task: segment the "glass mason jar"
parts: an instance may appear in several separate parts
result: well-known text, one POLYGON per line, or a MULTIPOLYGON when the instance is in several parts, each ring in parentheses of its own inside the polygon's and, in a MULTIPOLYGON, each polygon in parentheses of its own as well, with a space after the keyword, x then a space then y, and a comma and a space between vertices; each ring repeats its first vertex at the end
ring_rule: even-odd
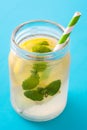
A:
POLYGON ((9 57, 9 66, 10 74, 11 94, 11 102, 13 107, 17 113, 26 119, 34 121, 46 121, 54 118, 60 114, 64 109, 66 105, 67 99, 68 86, 69 74, 70 57, 69 48, 69 39, 67 39, 66 43, 64 43, 60 49, 54 52, 44 53, 30 52, 23 49, 18 46, 24 41, 37 37, 45 37, 54 39, 57 43, 60 37, 64 31, 64 27, 54 22, 49 21, 45 20, 37 20, 35 21, 30 21, 22 24, 17 27, 12 34, 11 41, 11 49, 9 57), (34 70, 35 68, 33 67, 37 67, 38 71, 38 73, 34 70), (26 84, 30 83, 27 89, 26 84), (25 83, 25 87, 24 89, 23 87, 23 83, 25 83), (33 79, 32 75, 34 75, 33 79), (26 83, 24 82, 27 81, 26 83))

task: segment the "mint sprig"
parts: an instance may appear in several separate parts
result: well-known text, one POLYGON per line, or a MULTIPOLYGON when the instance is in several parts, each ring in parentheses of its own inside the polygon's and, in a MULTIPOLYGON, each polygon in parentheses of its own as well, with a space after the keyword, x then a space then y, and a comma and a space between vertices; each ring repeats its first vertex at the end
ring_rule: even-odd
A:
MULTIPOLYGON (((52 96, 56 94, 59 90, 61 86, 61 80, 56 80, 52 82, 46 86, 43 87, 45 88, 39 87, 38 86, 40 81, 40 77, 39 74, 44 71, 47 67, 48 66, 46 62, 42 61, 44 62, 35 62, 33 65, 31 72, 31 76, 24 80, 22 84, 22 88, 27 91, 24 92, 24 94, 25 96, 30 99, 34 101, 39 101, 44 100, 42 99, 49 97, 47 96, 52 96)), ((51 52, 51 48, 50 50, 49 45, 47 41, 42 41, 44 42, 41 42, 34 46, 32 49, 33 52, 37 52, 42 53, 51 52)))
POLYGON ((25 91, 24 94, 26 97, 34 101, 40 101, 44 99, 45 96, 45 98, 48 97, 50 95, 51 96, 55 95, 59 90, 61 85, 61 81, 59 80, 57 80, 52 82, 44 88, 40 88, 39 86, 36 90, 29 91, 31 90, 27 91, 25 91))

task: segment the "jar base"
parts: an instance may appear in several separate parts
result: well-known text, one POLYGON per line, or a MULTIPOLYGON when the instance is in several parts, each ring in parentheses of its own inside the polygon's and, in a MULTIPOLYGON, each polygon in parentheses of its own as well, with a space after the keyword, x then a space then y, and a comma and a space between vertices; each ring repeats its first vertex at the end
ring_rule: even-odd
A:
POLYGON ((25 119, 29 121, 38 122, 43 122, 51 120, 59 116, 64 110, 66 106, 66 102, 63 107, 60 111, 57 111, 53 113, 50 115, 45 116, 41 117, 42 116, 38 117, 32 117, 26 114, 22 111, 16 106, 15 106, 13 102, 11 101, 12 106, 16 113, 25 119))

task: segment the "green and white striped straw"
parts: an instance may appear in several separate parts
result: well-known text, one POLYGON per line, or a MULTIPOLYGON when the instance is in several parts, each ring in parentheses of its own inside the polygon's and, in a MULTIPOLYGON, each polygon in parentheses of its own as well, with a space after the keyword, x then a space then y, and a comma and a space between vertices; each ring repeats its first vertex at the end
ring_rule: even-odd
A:
MULTIPOLYGON (((78 21, 81 15, 81 13, 79 12, 75 12, 74 16, 73 16, 68 25, 63 34, 60 38, 58 42, 58 44, 62 44, 66 42, 67 39, 71 33, 75 25, 78 21)), ((56 45, 56 46, 53 51, 55 51, 59 49, 60 48, 59 45, 56 45)))

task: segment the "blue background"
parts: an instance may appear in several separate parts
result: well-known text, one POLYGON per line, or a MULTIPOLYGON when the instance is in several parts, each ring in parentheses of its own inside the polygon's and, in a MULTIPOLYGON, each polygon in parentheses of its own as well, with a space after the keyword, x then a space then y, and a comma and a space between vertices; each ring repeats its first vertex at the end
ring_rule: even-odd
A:
POLYGON ((86 0, 55 0, 14 0, 16 1, 10 0, 0 0, 0 130, 2 129, 17 130, 45 130, 43 129, 50 130, 54 130, 52 129, 59 130, 86 130, 87 128, 87 8, 87 4, 86 0), (10 48, 10 37, 13 30, 16 26, 25 21, 27 21, 33 19, 46 19, 58 22, 64 26, 67 26, 67 24, 70 19, 75 11, 80 11, 82 14, 82 16, 78 23, 78 24, 73 31, 71 35, 71 43, 70 47, 71 53, 71 58, 70 79, 68 101, 67 106, 64 111, 60 116, 53 120, 46 122, 41 123, 29 122, 23 119, 18 115, 15 112, 12 108, 10 102, 10 91, 8 65, 8 56, 10 48))

